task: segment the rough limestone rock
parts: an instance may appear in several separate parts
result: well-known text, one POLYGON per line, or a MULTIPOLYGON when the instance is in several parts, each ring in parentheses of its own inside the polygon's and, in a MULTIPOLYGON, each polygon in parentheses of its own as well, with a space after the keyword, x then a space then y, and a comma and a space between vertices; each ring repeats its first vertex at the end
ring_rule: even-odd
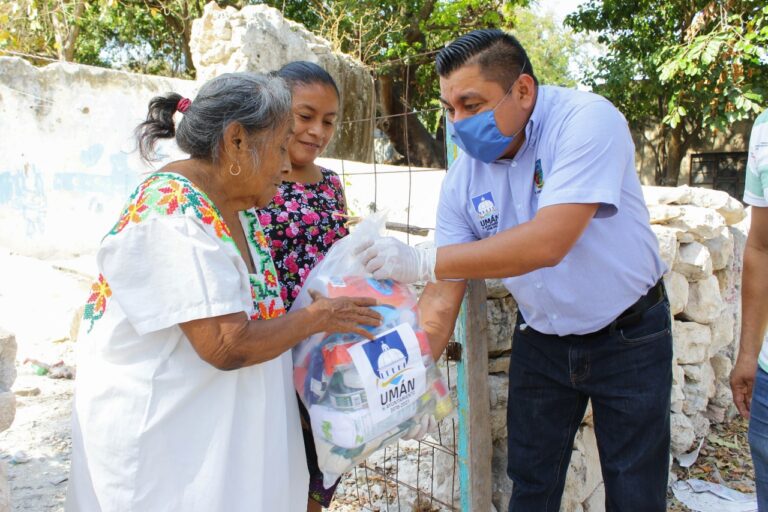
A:
POLYGON ((689 206, 681 206, 681 215, 669 221, 667 225, 682 229, 689 233, 693 234, 697 240, 705 240, 716 237, 720 233, 720 229, 726 225, 723 216, 716 211, 708 208, 687 205, 689 206))
POLYGON ((650 224, 665 224, 671 222, 672 220, 680 218, 683 214, 682 207, 678 206, 658 205, 648 206, 650 217, 650 224))
POLYGON ((688 302, 681 316, 686 319, 694 321, 703 324, 709 324, 715 321, 720 315, 724 307, 720 292, 718 281, 714 274, 704 279, 694 282, 690 284, 688 302))
POLYGON ((678 241, 676 231, 675 229, 660 225, 652 225, 651 227, 658 240, 660 257, 670 270, 677 258, 678 248, 678 241))
POLYGON ((240 11, 232 7, 221 8, 213 1, 205 6, 202 17, 193 22, 190 46, 199 80, 207 80, 222 73, 238 71, 271 72, 292 61, 303 60, 318 63, 333 76, 341 92, 341 102, 337 132, 326 150, 325 156, 367 162, 373 161, 373 122, 351 122, 373 118, 374 113, 374 83, 371 75, 363 64, 346 55, 333 52, 330 42, 311 33, 303 25, 284 19, 279 10, 261 4, 244 6, 240 11))
POLYGON ((489 375, 488 379, 490 404, 491 410, 491 432, 494 439, 506 436, 507 420, 507 416, 506 411, 508 395, 508 378, 505 376, 493 375, 489 375))
POLYGON ((500 373, 508 373, 509 366, 510 360, 510 356, 506 355, 492 358, 489 358, 489 374, 500 373))
POLYGON ((709 327, 693 322, 686 322, 674 320, 673 325, 674 355, 677 362, 682 365, 703 363, 707 359, 709 346, 711 343, 711 332, 709 327))
POLYGON ((673 380, 671 396, 671 412, 681 413, 683 409, 683 404, 685 397, 683 390, 685 383, 685 373, 683 368, 674 361, 672 370, 673 380))
POLYGON ((724 421, 725 416, 730 408, 736 409, 733 403, 733 397, 731 388, 727 381, 718 381, 716 384, 716 391, 714 396, 710 400, 708 407, 708 411, 715 408, 719 409, 719 411, 713 411, 713 415, 707 414, 707 417, 713 421, 720 423, 724 421))
POLYGON ((679 455, 687 452, 692 446, 695 440, 694 429, 693 423, 685 414, 681 414, 677 412, 673 412, 670 416, 671 430, 671 450, 674 455, 679 455))
POLYGON ((10 487, 7 476, 7 470, 6 465, 4 461, 0 461, 0 512, 9 512, 11 509, 11 504, 10 487))
MULTIPOLYGON (((16 340, 14 335, 0 328, 0 431, 4 431, 10 427, 15 417, 16 403, 16 398, 11 388, 16 378, 16 361, 17 347, 16 340)), ((11 511, 10 487, 8 482, 5 462, 0 460, 0 512, 11 511)))
POLYGON ((712 421, 720 423, 724 421, 727 411, 732 405, 732 394, 729 383, 729 378, 733 365, 730 357, 722 354, 717 354, 710 359, 710 363, 713 369, 715 375, 716 387, 715 395, 710 399, 706 416, 712 421))
POLYGON ((504 437, 495 439, 493 443, 492 470, 493 475, 492 500, 493 504, 497 510, 507 510, 512 492, 513 483, 507 476, 507 468, 508 456, 506 433, 504 437))
POLYGON ((697 413, 706 411, 710 399, 715 395, 716 389, 714 372, 709 361, 699 365, 682 365, 685 372, 685 385, 683 391, 686 398, 684 403, 683 412, 687 415, 691 416, 697 413))
POLYGON ((594 430, 591 426, 585 426, 580 429, 575 438, 573 451, 571 457, 571 463, 566 478, 564 495, 560 510, 577 510, 591 496, 602 480, 601 469, 594 430))
POLYGON ((10 390, 16 378, 16 362, 17 347, 16 340, 14 335, 0 328, 0 390, 10 390))
POLYGON ((690 281, 695 281, 706 278, 712 274, 712 260, 708 248, 702 244, 697 242, 685 243, 680 245, 677 259, 672 269, 682 274, 690 281))
POLYGON ((704 396, 708 399, 714 396, 715 391, 714 387, 715 381, 715 373, 710 361, 705 361, 704 363, 696 365, 681 365, 682 368, 685 374, 686 383, 695 382, 703 385, 704 396))
POLYGON ((697 413, 690 417, 694 427, 694 434, 698 440, 699 439, 705 436, 709 433, 709 428, 711 424, 710 420, 701 413, 697 413))
POLYGON ((670 302, 670 312, 673 317, 682 312, 688 302, 689 290, 689 281, 681 274, 674 271, 670 271, 663 277, 665 286, 670 302))
POLYGON ((507 353, 511 350, 514 327, 517 309, 515 304, 511 297, 507 297, 502 299, 492 299, 487 302, 487 314, 489 330, 488 349, 490 358, 507 353))
POLYGON ((678 187, 642 186, 645 201, 648 206, 654 205, 683 204, 688 204, 691 198, 690 187, 684 186, 678 187))
POLYGON ((716 271, 724 269, 733 257, 734 251, 734 239, 728 227, 722 227, 719 234, 713 238, 703 241, 704 245, 708 248, 712 260, 713 270, 716 271))
MULTIPOLYGON (((677 238, 679 243, 684 244, 691 243, 696 241, 696 237, 692 234, 679 229, 676 229, 677 238)), ((675 228, 670 228, 673 229, 675 228)))
POLYGON ((583 504, 583 512, 604 512, 605 508, 605 485, 601 482, 592 494, 583 504))
POLYGON ((510 296, 509 290, 505 287, 501 279, 486 279, 485 282, 486 282, 487 296, 489 298, 504 298, 510 296))
POLYGON ((720 382, 727 382, 733 367, 733 364, 730 358, 721 354, 716 354, 709 360, 712 367, 716 380, 720 382))
POLYGON ((725 220, 728 225, 735 225, 746 217, 746 213, 742 203, 723 191, 694 187, 687 187, 689 191, 690 203, 697 206, 716 210, 725 220))
POLYGON ((732 346, 735 340, 735 316, 733 310, 729 307, 725 307, 718 317, 710 326, 712 333, 712 340, 709 352, 710 356, 714 356, 728 347, 732 346))
POLYGON ((4 431, 10 427, 15 417, 16 402, 15 395, 12 391, 6 390, 4 391, 0 391, 0 431, 4 431))
POLYGON ((3 431, 10 427, 15 417, 16 401, 14 393, 10 390, 16 378, 16 359, 17 345, 14 335, 0 328, 0 431, 3 431))

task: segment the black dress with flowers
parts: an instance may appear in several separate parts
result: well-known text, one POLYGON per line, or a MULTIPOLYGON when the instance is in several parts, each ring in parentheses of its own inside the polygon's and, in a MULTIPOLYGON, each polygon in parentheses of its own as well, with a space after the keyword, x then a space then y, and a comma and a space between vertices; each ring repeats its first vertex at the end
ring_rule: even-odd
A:
POLYGON ((282 288, 284 305, 288 308, 292 305, 311 269, 322 260, 333 243, 348 233, 344 225, 346 208, 341 180, 335 172, 321 167, 323 177, 319 182, 310 184, 283 182, 269 207, 259 210, 259 220, 265 234, 270 240, 271 252, 282 288))
MULTIPOLYGON (((341 180, 335 172, 321 167, 322 178, 318 183, 308 184, 283 182, 271 204, 258 212, 259 221, 269 241, 272 256, 281 286, 282 298, 286 308, 290 308, 312 268, 323 259, 333 243, 347 234, 347 230, 344 226, 346 207, 341 180)), ((299 407, 304 421, 303 430, 307 460, 310 476, 309 496, 326 508, 330 506, 338 481, 329 490, 323 487, 323 476, 317 464, 317 456, 306 410, 299 400, 299 407)))

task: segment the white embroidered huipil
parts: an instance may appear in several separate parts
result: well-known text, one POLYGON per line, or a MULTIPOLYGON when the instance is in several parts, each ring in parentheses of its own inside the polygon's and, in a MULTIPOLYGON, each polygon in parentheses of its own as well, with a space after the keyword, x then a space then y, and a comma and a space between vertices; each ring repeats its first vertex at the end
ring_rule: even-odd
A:
POLYGON ((257 274, 250 275, 218 211, 194 185, 179 175, 164 173, 151 176, 136 190, 116 227, 106 236, 98 253, 100 276, 86 307, 79 349, 73 420, 73 448, 67 510, 74 512, 151 512, 162 511, 213 512, 306 511, 308 476, 293 383, 290 352, 264 363, 232 371, 221 371, 202 360, 178 326, 183 321, 241 312, 261 322, 283 313, 274 269, 254 215, 241 214, 257 274))

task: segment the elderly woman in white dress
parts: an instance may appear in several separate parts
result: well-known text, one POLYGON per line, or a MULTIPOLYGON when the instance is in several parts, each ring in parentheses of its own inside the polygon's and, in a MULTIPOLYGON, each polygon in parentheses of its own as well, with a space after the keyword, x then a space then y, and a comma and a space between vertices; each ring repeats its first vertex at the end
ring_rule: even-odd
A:
POLYGON ((147 120, 136 129, 142 156, 151 159, 157 139, 172 137, 191 158, 171 163, 146 178, 134 192, 113 229, 103 239, 97 258, 100 274, 87 303, 80 342, 73 418, 73 449, 67 510, 81 512, 219 512, 306 511, 308 478, 299 417, 292 381, 291 347, 315 332, 354 332, 371 337, 361 325, 378 325, 380 317, 368 307, 374 302, 362 298, 318 299, 308 308, 286 315, 268 246, 252 208, 267 206, 290 165, 286 149, 291 136, 291 94, 281 79, 244 73, 223 75, 205 84, 193 102, 174 93, 151 100, 147 120), (176 131, 173 118, 176 111, 184 115, 176 131))

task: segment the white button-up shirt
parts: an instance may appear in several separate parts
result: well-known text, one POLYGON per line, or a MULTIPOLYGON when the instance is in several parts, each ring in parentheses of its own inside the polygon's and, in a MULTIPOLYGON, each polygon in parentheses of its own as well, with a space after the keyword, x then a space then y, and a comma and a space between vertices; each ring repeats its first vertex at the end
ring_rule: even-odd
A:
POLYGON ((595 94, 556 87, 538 87, 536 104, 525 130, 526 141, 512 160, 499 160, 488 165, 462 153, 451 167, 443 183, 437 216, 436 243, 441 246, 483 239, 533 219, 539 209, 550 205, 573 203, 600 203, 598 211, 572 249, 558 265, 533 271, 525 275, 504 279, 504 283, 515 298, 526 322, 541 333, 562 335, 591 333, 607 325, 653 286, 667 269, 658 255, 658 242, 649 225, 649 216, 634 165, 634 147, 626 120, 610 102, 595 94))

